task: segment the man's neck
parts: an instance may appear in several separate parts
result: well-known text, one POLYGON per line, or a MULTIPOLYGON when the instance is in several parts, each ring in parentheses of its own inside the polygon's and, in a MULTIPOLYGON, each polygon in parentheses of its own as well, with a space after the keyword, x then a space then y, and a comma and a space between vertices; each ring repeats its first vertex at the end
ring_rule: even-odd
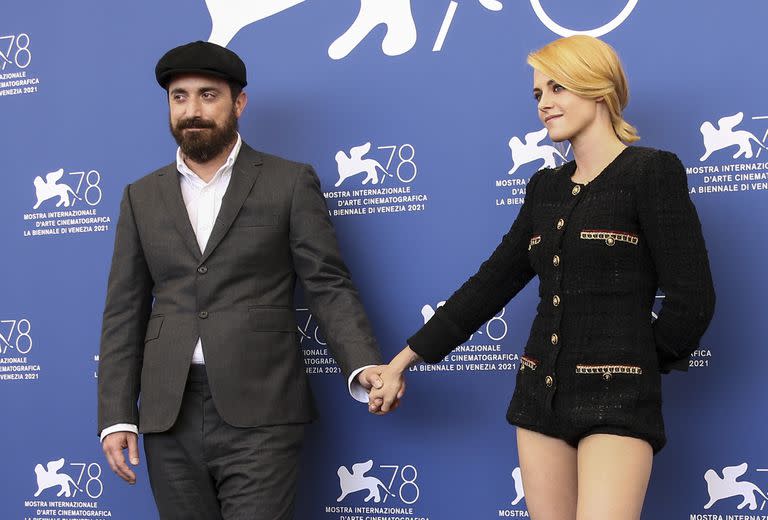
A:
POLYGON ((224 165, 237 142, 236 138, 232 143, 228 146, 219 154, 215 157, 203 163, 199 163, 182 154, 183 161, 189 168, 194 173, 202 180, 206 183, 209 183, 213 178, 218 170, 224 165))

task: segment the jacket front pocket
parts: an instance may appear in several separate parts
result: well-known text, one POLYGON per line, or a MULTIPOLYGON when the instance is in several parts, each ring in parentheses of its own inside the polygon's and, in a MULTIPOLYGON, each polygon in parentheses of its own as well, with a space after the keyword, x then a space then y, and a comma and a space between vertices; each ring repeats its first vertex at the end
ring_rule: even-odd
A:
POLYGON ((618 364, 577 364, 575 368, 575 388, 576 406, 574 412, 574 422, 579 426, 602 425, 622 425, 636 407, 640 391, 640 377, 643 373, 643 369, 639 366, 618 364))
POLYGON ((249 322, 251 330, 257 332, 298 332, 294 311, 288 307, 265 307, 250 307, 248 311, 249 315, 249 322))
POLYGON ((146 331, 145 336, 144 342, 146 343, 155 339, 159 337, 162 326, 164 320, 164 316, 160 315, 156 315, 151 317, 148 323, 146 331))
POLYGON ((639 237, 635 234, 627 232, 612 230, 585 229, 580 232, 580 239, 585 240, 592 240, 604 242, 608 246, 612 247, 619 243, 624 243, 636 246, 639 244, 639 237))

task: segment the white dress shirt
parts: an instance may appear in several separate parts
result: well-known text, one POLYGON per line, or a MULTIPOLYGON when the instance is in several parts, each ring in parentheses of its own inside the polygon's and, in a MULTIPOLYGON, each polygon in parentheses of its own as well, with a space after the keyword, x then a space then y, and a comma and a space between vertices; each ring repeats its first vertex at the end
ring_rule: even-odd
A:
MULTIPOLYGON (((201 252, 204 251, 221 207, 223 198, 229 185, 234 165, 242 145, 241 137, 238 132, 236 143, 224 164, 207 183, 191 170, 183 160, 181 149, 177 149, 176 160, 183 200, 201 252)), ((369 367, 365 366, 354 371, 350 376, 348 382, 348 388, 351 396, 356 400, 363 403, 368 403, 367 391, 356 381, 357 374, 369 367)), ((138 429, 136 425, 121 423, 104 429, 101 433, 101 440, 111 433, 119 431, 129 431, 138 434, 138 429)), ((198 338, 192 358, 192 364, 205 364, 202 340, 198 338)))

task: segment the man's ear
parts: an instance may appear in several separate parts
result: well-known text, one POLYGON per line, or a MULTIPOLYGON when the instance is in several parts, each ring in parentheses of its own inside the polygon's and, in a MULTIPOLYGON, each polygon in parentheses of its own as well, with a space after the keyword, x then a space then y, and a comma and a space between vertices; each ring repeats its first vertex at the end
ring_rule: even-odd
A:
POLYGON ((248 99, 245 91, 241 91, 238 95, 235 101, 236 114, 239 118, 247 104, 248 99))

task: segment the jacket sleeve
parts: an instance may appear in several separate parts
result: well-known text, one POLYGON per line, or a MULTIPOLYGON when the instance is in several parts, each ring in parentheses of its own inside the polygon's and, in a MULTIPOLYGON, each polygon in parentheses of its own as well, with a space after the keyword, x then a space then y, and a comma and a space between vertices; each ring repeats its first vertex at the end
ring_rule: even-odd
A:
POLYGON ((531 178, 526 190, 524 202, 516 219, 489 259, 482 264, 476 274, 467 280, 446 302, 444 306, 439 307, 432 318, 408 340, 408 345, 428 363, 438 363, 455 348, 467 340, 480 326, 491 318, 532 279, 535 274, 528 257, 528 246, 532 231, 532 214, 536 185, 544 171, 539 171, 531 178))
POLYGON ((129 185, 125 189, 121 203, 111 267, 103 316, 98 374, 98 431, 118 423, 139 424, 139 417, 137 403, 139 397, 141 369, 143 358, 144 338, 152 304, 153 283, 140 241, 134 218, 129 185))
POLYGON ((715 295, 706 248, 698 215, 689 195, 685 170, 681 162, 673 153, 659 152, 653 162, 645 171, 638 190, 638 214, 641 231, 646 240, 657 272, 659 288, 665 295, 660 313, 653 325, 654 339, 661 369, 665 373, 672 369, 687 371, 689 356, 697 347, 713 316, 715 303, 715 295))
POLYGON ((295 181, 290 212, 290 245, 295 269, 302 285, 310 310, 317 319, 325 335, 330 349, 347 379, 353 371, 363 366, 381 364, 381 356, 364 309, 347 267, 342 259, 318 177, 310 166, 304 166, 295 181))

